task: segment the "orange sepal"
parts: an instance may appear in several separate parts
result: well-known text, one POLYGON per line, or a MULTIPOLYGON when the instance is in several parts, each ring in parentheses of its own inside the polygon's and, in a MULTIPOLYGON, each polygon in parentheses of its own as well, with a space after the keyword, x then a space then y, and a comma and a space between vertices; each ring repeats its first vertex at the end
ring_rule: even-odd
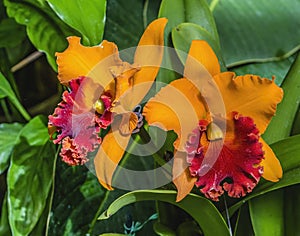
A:
POLYGON ((104 40, 100 45, 92 47, 88 47, 82 46, 80 42, 80 37, 72 36, 67 38, 69 45, 65 51, 61 53, 56 53, 58 68, 58 77, 59 81, 63 84, 67 84, 70 80, 78 78, 80 76, 87 76, 98 63, 105 58, 114 55, 112 59, 119 63, 118 51, 117 46, 113 43, 104 40))
POLYGON ((212 76, 216 75, 216 74, 220 73, 220 67, 218 59, 214 52, 210 46, 206 41, 200 40, 193 40, 189 51, 185 66, 185 70, 184 74, 185 74, 189 71, 195 70, 200 65, 204 66, 205 68, 210 74, 212 76))
POLYGON ((272 117, 275 113, 277 104, 282 100, 283 94, 282 89, 275 84, 274 81, 254 75, 250 75, 238 76, 234 78, 234 74, 231 72, 226 72, 213 77, 223 97, 223 101, 225 105, 227 113, 232 113, 230 112, 236 111, 245 116, 251 117, 253 119, 261 134, 264 132, 272 117))
POLYGON ((197 179, 196 177, 192 177, 189 170, 188 165, 186 161, 186 155, 188 155, 184 152, 176 152, 174 157, 173 170, 172 169, 173 175, 173 182, 175 185, 178 191, 177 193, 176 202, 180 201, 190 193, 197 179))
POLYGON ((273 151, 265 141, 261 138, 260 137, 260 142, 261 142, 263 146, 264 156, 265 158, 261 163, 264 169, 263 175, 262 175, 266 180, 274 182, 277 182, 282 178, 283 172, 281 165, 279 161, 273 151))
POLYGON ((164 48, 163 49, 164 41, 164 30, 168 20, 165 18, 160 18, 151 22, 145 30, 141 38, 135 53, 134 59, 134 63, 138 65, 140 69, 134 76, 134 83, 135 87, 132 93, 132 100, 131 109, 141 102, 141 101, 150 89, 153 81, 154 81, 160 68, 162 60, 164 48))
POLYGON ((95 168, 97 177, 99 181, 102 186, 109 190, 113 190, 112 181, 113 175, 124 153, 130 139, 131 135, 122 135, 117 126, 113 131, 111 131, 105 136, 96 156, 94 160, 95 168))

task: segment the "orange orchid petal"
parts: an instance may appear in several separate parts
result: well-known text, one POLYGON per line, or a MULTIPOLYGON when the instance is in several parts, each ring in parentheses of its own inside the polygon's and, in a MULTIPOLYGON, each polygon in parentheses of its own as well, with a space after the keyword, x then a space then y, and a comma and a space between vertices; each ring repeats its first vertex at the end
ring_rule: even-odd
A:
POLYGON ((192 177, 189 170, 188 165, 186 161, 186 155, 188 155, 184 152, 176 152, 175 157, 174 155, 173 171, 172 169, 173 175, 173 182, 178 190, 177 195, 176 202, 177 202, 181 201, 184 197, 190 193, 197 179, 196 177, 192 177))
POLYGON ((234 73, 229 72, 225 72, 218 75, 214 77, 214 79, 219 88, 220 91, 223 96, 223 100, 226 108, 227 114, 233 111, 237 111, 244 116, 248 116, 252 118, 257 126, 261 134, 264 132, 272 117, 275 113, 277 104, 282 100, 283 94, 282 89, 275 84, 274 81, 254 75, 236 76, 238 77, 234 78, 234 73))
POLYGON ((167 22, 167 18, 160 18, 155 20, 147 27, 142 36, 139 43, 135 53, 134 59, 134 63, 138 65, 141 69, 134 76, 134 84, 135 86, 132 92, 131 110, 137 105, 138 105, 147 93, 151 87, 154 80, 159 70, 163 55, 164 35, 164 30, 167 22))
POLYGON ((273 151, 265 141, 261 138, 260 141, 263 145, 263 149, 265 158, 261 163, 261 164, 264 168, 264 172, 262 176, 267 180, 269 181, 276 182, 282 177, 283 171, 281 165, 279 161, 276 157, 273 151))
POLYGON ((210 46, 206 41, 200 40, 193 40, 189 51, 185 66, 185 69, 184 73, 185 75, 189 73, 189 71, 197 70, 197 68, 202 67, 198 65, 200 65, 204 66, 209 73, 213 76, 220 73, 220 67, 218 59, 214 52, 210 46))
POLYGON ((188 136, 197 125, 200 119, 206 118, 206 113, 205 106, 202 101, 198 89, 187 79, 183 78, 172 82, 160 90, 156 96, 149 100, 149 102, 144 106, 143 114, 149 125, 157 126, 166 130, 174 130, 180 138, 178 145, 179 150, 184 150, 184 146, 188 136))
POLYGON ((79 77, 80 76, 87 76, 98 63, 105 58, 114 55, 111 60, 119 61, 117 52, 118 52, 117 46, 113 43, 104 40, 100 45, 92 47, 86 47, 81 45, 79 37, 72 36, 67 38, 69 45, 65 51, 61 53, 56 53, 58 68, 58 78, 62 84, 67 84, 71 80, 79 77))
POLYGON ((115 171, 124 153, 130 139, 131 135, 123 135, 120 133, 118 127, 108 133, 104 138, 102 143, 94 160, 96 174, 101 185, 109 190, 113 190, 112 186, 112 178, 115 171))

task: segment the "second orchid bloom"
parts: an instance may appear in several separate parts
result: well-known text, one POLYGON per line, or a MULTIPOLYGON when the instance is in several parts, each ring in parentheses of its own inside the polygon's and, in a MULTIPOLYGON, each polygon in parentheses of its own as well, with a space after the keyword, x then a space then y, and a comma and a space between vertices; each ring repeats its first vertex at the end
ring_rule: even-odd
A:
POLYGON ((270 181, 278 181, 282 175, 282 168, 274 153, 261 137, 275 112, 277 105, 283 97, 283 91, 271 80, 254 75, 237 76, 232 72, 225 72, 221 73, 218 59, 206 41, 196 40, 192 42, 185 66, 184 78, 176 80, 166 86, 153 98, 145 105, 144 112, 145 118, 150 125, 155 125, 167 130, 174 130, 178 136, 174 144, 175 150, 173 169, 173 181, 178 190, 177 200, 184 198, 191 190, 195 184, 205 196, 216 201, 226 190, 231 197, 241 197, 250 192, 257 184, 261 176, 270 181))

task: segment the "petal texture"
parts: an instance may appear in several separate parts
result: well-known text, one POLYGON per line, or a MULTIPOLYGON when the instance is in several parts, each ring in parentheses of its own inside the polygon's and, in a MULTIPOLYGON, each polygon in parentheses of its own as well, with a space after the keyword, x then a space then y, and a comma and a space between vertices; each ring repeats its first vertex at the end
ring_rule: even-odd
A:
POLYGON ((134 88, 132 92, 132 100, 130 109, 132 110, 135 106, 139 104, 150 89, 152 85, 152 83, 155 79, 160 68, 162 60, 164 48, 164 30, 167 23, 167 18, 160 18, 151 22, 145 30, 141 38, 135 53, 134 59, 134 63, 139 66, 140 70, 134 75, 134 88))
POLYGON ((217 56, 216 56, 214 52, 207 42, 202 40, 193 40, 189 51, 185 66, 185 71, 184 73, 185 75, 190 73, 190 71, 197 70, 201 67, 203 66, 209 72, 211 76, 213 76, 220 73, 220 67, 217 56))
POLYGON ((198 177, 196 185, 206 197, 210 198, 213 200, 218 201, 219 197, 227 190, 229 196, 234 197, 241 197, 252 191, 260 179, 263 172, 263 168, 260 164, 263 158, 263 154, 262 145, 259 141, 259 132, 251 118, 238 115, 237 113, 233 113, 233 130, 229 129, 234 134, 229 134, 225 139, 224 143, 220 140, 210 141, 209 144, 201 145, 207 142, 203 128, 195 130, 193 135, 187 145, 188 154, 188 161, 190 164, 190 171, 192 176, 198 177), (217 157, 214 161, 212 156, 208 156, 209 160, 205 160, 209 148, 213 150, 220 150, 220 153, 216 153, 217 157))
POLYGON ((149 102, 144 106, 143 114, 148 123, 148 124, 157 126, 165 130, 174 130, 180 138, 178 144, 179 150, 184 150, 184 146, 188 136, 197 125, 200 118, 201 119, 206 118, 207 115, 204 103, 201 98, 200 93, 194 84, 188 80, 183 78, 172 82, 168 85, 161 89, 155 97, 149 100, 149 102))
POLYGON ((265 158, 262 162, 261 165, 263 166, 264 170, 262 177, 269 181, 275 182, 279 181, 283 174, 283 171, 281 165, 279 161, 276 157, 273 151, 267 143, 261 138, 260 141, 263 145, 263 149, 265 158))
POLYGON ((65 51, 61 53, 56 53, 58 68, 58 78, 61 83, 66 84, 71 80, 76 78, 80 76, 87 76, 94 77, 89 74, 96 65, 102 60, 110 56, 112 61, 116 61, 117 64, 120 60, 118 56, 118 51, 117 46, 113 43, 109 42, 105 40, 99 46, 89 47, 82 46, 80 43, 80 38, 78 37, 72 36, 67 38, 69 45, 65 51))
POLYGON ((105 136, 101 145, 98 151, 94 160, 95 168, 97 177, 99 181, 102 186, 109 190, 113 190, 112 185, 112 181, 113 175, 125 151, 131 136, 132 135, 122 135, 118 128, 120 125, 120 120, 119 120, 112 124, 113 129, 105 136))
POLYGON ((249 117, 253 118, 255 123, 259 130, 263 134, 272 117, 275 113, 277 105, 282 99, 283 93, 282 89, 275 84, 274 81, 254 75, 236 76, 238 77, 233 78, 233 74, 227 72, 214 77, 214 81, 215 80, 221 92, 226 108, 228 114, 233 111, 237 111, 242 114, 249 117))
POLYGON ((176 152, 174 156, 173 171, 172 169, 173 175, 173 182, 175 185, 178 191, 176 201, 177 202, 181 201, 184 197, 190 193, 197 179, 196 177, 191 176, 190 172, 189 171, 188 164, 186 161, 187 152, 176 152))

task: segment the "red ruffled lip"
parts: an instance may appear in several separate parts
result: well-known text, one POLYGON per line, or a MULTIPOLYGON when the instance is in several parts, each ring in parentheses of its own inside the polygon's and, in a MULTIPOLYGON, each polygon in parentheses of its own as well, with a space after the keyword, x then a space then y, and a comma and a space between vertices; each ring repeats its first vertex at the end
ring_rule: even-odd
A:
POLYGON ((232 113, 233 127, 232 134, 225 136, 225 140, 218 140, 210 141, 205 137, 206 129, 203 129, 204 122, 201 122, 202 126, 194 130, 193 134, 191 136, 186 148, 188 155, 187 162, 191 165, 189 167, 191 175, 198 178, 195 184, 205 196, 213 200, 218 201, 220 196, 226 191, 230 197, 240 198, 252 191, 259 181, 263 173, 263 168, 260 164, 264 157, 264 153, 262 149, 262 145, 259 141, 260 136, 259 131, 254 123, 253 118, 242 116, 235 112, 232 113), (215 150, 219 150, 220 152, 215 160, 209 161, 205 160, 205 155, 209 147, 215 150), (202 172, 204 168, 206 172, 202 172))
POLYGON ((83 164, 88 161, 87 154, 94 151, 101 143, 101 139, 99 135, 101 128, 106 128, 112 123, 112 117, 110 109, 112 98, 109 92, 103 93, 100 97, 103 101, 105 109, 103 115, 93 111, 93 107, 88 107, 87 104, 89 104, 93 101, 86 102, 82 101, 84 96, 76 96, 78 92, 82 93, 90 91, 83 91, 84 89, 79 90, 84 80, 88 83, 93 81, 87 79, 86 77, 80 77, 69 82, 70 91, 66 91, 63 93, 62 100, 58 105, 53 114, 49 116, 49 120, 48 124, 50 137, 55 144, 62 143, 62 148, 60 154, 63 160, 70 165, 76 165, 83 164), (54 133, 58 135, 54 138, 54 133))

